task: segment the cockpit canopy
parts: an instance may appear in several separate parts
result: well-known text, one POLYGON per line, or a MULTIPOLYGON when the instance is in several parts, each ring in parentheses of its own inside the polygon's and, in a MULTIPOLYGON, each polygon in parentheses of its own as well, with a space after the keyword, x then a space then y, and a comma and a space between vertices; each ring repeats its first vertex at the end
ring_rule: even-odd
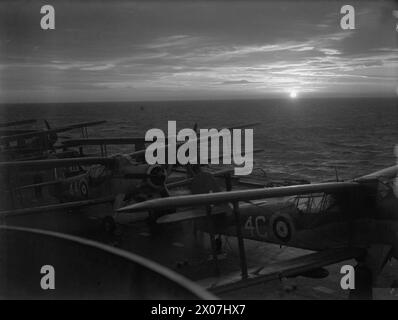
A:
POLYGON ((317 193, 314 194, 299 195, 293 198, 293 201, 298 210, 303 213, 310 213, 314 214, 326 212, 336 204, 336 201, 333 195, 324 193, 317 193))

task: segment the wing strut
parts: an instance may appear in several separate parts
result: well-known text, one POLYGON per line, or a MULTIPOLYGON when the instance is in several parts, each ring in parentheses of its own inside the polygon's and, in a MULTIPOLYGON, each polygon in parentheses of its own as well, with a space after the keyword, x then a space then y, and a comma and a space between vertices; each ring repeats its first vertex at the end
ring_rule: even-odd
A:
MULTIPOLYGON (((235 220, 236 228, 236 234, 238 243, 239 253, 241 272, 241 279, 244 280, 248 278, 248 272, 246 256, 243 237, 241 227, 240 213, 239 206, 239 201, 233 201, 232 203, 235 220)), ((232 190, 232 181, 231 172, 229 172, 225 174, 225 182, 227 192, 232 190)))
POLYGON ((212 251, 212 254, 215 267, 215 272, 218 277, 220 274, 220 272, 218 264, 217 252, 215 238, 214 226, 214 222, 211 216, 211 206, 209 205, 207 206, 206 207, 206 212, 207 220, 209 228, 209 233, 212 251))
POLYGON ((242 280, 244 280, 248 278, 248 273, 246 257, 243 238, 242 233, 240 219, 239 203, 236 201, 237 202, 233 202, 233 209, 235 218, 236 228, 237 237, 239 249, 240 262, 241 266, 241 276, 242 280))

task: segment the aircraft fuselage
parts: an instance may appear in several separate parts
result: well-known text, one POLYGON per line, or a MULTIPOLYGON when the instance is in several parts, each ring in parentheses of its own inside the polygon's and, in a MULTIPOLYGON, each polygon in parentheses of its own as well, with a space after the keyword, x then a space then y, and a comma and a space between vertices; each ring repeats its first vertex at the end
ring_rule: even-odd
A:
MULTIPOLYGON (((299 196, 292 198, 274 199, 253 203, 245 203, 240 205, 240 221, 243 238, 317 251, 333 248, 352 246, 366 248, 375 243, 380 244, 391 245, 393 257, 398 257, 398 199, 391 188, 381 190, 379 185, 377 192, 358 192, 335 194, 323 194, 299 196)), ((228 214, 215 217, 215 232, 228 235, 236 235, 236 224, 232 209, 228 214)))

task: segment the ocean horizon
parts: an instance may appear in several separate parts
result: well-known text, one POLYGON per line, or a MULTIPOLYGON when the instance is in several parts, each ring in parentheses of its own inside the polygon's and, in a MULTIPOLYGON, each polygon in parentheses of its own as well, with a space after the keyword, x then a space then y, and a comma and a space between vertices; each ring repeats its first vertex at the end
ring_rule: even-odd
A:
MULTIPOLYGON (((323 98, 300 99, 197 100, 114 102, 51 103, 0 104, 0 116, 3 122, 25 119, 47 119, 55 127, 84 121, 107 120, 104 125, 88 129, 90 137, 117 137, 144 136, 146 131, 152 128, 159 128, 167 131, 167 121, 176 120, 178 129, 193 127, 196 122, 200 128, 219 127, 245 123, 259 123, 254 129, 254 148, 262 148, 265 152, 255 155, 255 167, 260 167, 269 173, 293 174, 314 181, 320 181, 336 179, 336 170, 340 179, 347 179, 374 171, 397 163, 393 148, 398 144, 398 105, 395 98, 323 98)), ((109 150, 114 153, 131 152, 131 146, 112 146, 109 150)), ((80 131, 76 130, 66 133, 71 137, 80 137, 80 131)))

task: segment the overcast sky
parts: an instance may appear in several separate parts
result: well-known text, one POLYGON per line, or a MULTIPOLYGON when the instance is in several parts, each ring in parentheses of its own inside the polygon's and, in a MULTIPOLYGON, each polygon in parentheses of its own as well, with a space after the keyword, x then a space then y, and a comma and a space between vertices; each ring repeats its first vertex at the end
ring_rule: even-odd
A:
POLYGON ((274 2, 252 1, 140 1, 57 1, 14 1, 0 3, 0 102, 93 101, 256 98, 287 97, 294 91, 301 97, 356 96, 394 96, 397 87, 398 55, 396 24, 398 20, 393 14, 394 1, 351 2, 325 1, 280 1, 274 2), (356 30, 341 30, 340 25, 340 6, 351 3, 356 11, 356 30), (48 31, 40 30, 41 4, 54 4, 56 29, 48 31))

